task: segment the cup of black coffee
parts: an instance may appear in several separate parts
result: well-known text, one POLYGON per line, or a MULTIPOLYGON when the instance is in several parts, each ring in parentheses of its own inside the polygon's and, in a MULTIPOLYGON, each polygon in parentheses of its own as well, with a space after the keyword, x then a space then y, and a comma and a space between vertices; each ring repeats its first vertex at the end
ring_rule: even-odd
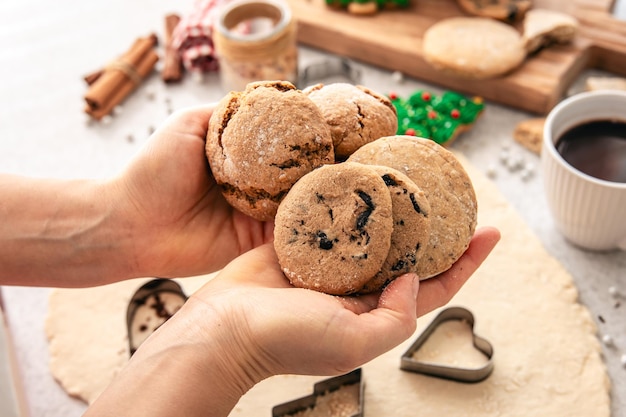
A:
POLYGON ((546 119, 541 157, 542 172, 547 201, 557 228, 569 241, 583 248, 594 250, 626 249, 626 92, 607 90, 581 93, 568 98, 555 106, 546 119))

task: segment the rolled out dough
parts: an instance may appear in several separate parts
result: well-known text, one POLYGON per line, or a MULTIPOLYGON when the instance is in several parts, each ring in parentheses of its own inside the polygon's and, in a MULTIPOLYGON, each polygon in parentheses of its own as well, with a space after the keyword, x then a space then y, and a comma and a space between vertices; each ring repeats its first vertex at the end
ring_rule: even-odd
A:
MULTIPOLYGON (((471 177, 478 197, 480 225, 494 225, 502 231, 502 240, 488 259, 450 303, 468 308, 475 316, 474 332, 490 341, 494 348, 495 369, 490 377, 479 383, 461 383, 400 370, 400 358, 438 311, 433 312, 419 319, 416 335, 394 349, 363 366, 363 380, 365 384, 364 412, 368 417, 457 416, 496 417, 554 416, 558 415, 608 417, 610 413, 610 385, 595 327, 588 310, 577 301, 578 293, 571 277, 561 265, 546 252, 539 241, 491 182, 459 156, 471 177)), ((52 292, 49 302, 49 315, 46 325, 49 340, 51 372, 69 394, 92 402, 124 365, 128 357, 125 315, 127 304, 134 291, 144 281, 135 280, 98 288, 74 290, 60 289, 52 292)), ((271 416, 272 406, 311 394, 314 383, 327 377, 297 376, 275 376, 258 384, 243 397, 232 412, 231 417, 271 416)), ((188 294, 198 288, 208 277, 179 280, 188 294)))

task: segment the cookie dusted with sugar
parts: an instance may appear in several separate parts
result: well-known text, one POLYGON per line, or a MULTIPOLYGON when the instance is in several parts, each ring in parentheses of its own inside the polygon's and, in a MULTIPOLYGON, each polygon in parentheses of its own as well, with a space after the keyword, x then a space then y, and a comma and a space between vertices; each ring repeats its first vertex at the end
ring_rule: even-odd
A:
POLYGON ((430 223, 431 231, 428 245, 417 265, 416 272, 421 279, 427 279, 449 269, 467 248, 476 228, 477 218, 477 201, 473 186, 469 177, 461 164, 451 152, 429 139, 406 136, 392 136, 379 139, 364 146, 350 156, 347 162, 354 162, 392 167, 409 177, 424 193, 430 205, 430 223))
POLYGON ((526 52, 520 34, 511 26, 489 18, 475 17, 455 17, 442 20, 429 27, 424 34, 422 48, 425 60, 438 70, 445 74, 461 78, 474 79, 486 79, 496 77, 507 73, 518 67, 525 60, 526 52))
POLYGON ((280 204, 275 220, 274 243, 279 262, 286 276, 294 286, 336 295, 347 295, 359 292, 363 286, 379 272, 389 253, 393 228, 392 200, 386 184, 377 172, 361 164, 345 162, 321 167, 302 177, 292 188, 280 204))
POLYGON ((343 160, 361 146, 381 137, 395 134, 398 123, 395 108, 388 98, 363 86, 344 83, 334 83, 330 84, 318 84, 307 87, 303 91, 320 109, 331 130, 336 159, 343 160))
POLYGON ((231 92, 220 101, 210 120, 206 144, 206 152, 212 173, 225 198, 233 207, 254 218, 263 221, 273 219, 280 202, 297 180, 317 167, 334 162, 334 152, 330 130, 319 109, 309 98, 289 82, 274 81, 250 83, 243 92, 231 92))

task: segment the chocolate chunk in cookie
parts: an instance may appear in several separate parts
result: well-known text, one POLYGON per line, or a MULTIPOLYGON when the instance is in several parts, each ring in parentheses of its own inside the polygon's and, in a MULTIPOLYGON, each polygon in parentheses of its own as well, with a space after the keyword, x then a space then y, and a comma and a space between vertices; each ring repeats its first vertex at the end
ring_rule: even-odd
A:
POLYGON ((206 152, 213 175, 227 201, 240 211, 259 220, 269 220, 274 217, 280 201, 299 178, 321 165, 335 162, 330 130, 319 109, 310 99, 289 82, 259 82, 249 84, 244 92, 232 92, 220 101, 210 120, 206 146, 206 152))
POLYGON ((279 206, 275 221, 274 244, 280 264, 285 274, 294 286, 311 289, 335 295, 344 295, 356 293, 381 269, 390 249, 393 226, 392 205, 390 194, 384 181, 377 172, 364 165, 351 163, 323 166, 302 177, 292 188, 279 206))

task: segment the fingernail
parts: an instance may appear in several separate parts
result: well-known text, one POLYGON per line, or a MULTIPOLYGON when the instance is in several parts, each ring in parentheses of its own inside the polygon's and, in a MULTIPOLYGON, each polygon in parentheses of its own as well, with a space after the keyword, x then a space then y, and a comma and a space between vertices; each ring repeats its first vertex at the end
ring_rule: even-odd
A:
POLYGON ((416 298, 419 290, 420 282, 419 278, 417 275, 413 274, 412 289, 413 294, 413 298, 416 298))

